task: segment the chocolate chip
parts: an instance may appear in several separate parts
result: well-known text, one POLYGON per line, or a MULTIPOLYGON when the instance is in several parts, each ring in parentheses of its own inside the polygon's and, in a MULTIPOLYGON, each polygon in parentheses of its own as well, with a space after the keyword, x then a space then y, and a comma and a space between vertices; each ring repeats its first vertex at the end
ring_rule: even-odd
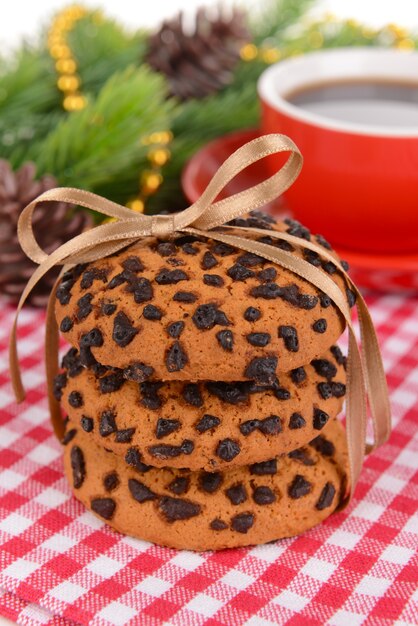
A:
POLYGON ((252 345, 258 347, 265 347, 269 343, 271 339, 271 335, 268 333, 262 333, 256 332, 258 333, 251 333, 246 336, 247 341, 252 345))
POLYGON ((216 333, 216 337, 221 347, 225 350, 231 352, 233 351, 234 339, 234 337, 232 331, 228 330, 223 330, 216 333))
POLYGON ((194 517, 200 514, 201 510, 200 505, 189 500, 174 498, 167 496, 162 496, 159 501, 159 508, 168 522, 173 522, 177 520, 182 520, 194 517))
POLYGON ((297 332, 295 328, 291 326, 282 326, 284 325, 278 327, 278 336, 284 340, 284 343, 287 350, 293 352, 297 352, 299 349, 299 345, 297 332))
POLYGON ((69 394, 68 399, 68 403, 69 403, 71 407, 76 408, 83 406, 84 402, 83 398, 81 393, 77 391, 73 391, 69 394))
POLYGON ((303 255, 305 260, 311 264, 317 267, 321 267, 322 263, 321 258, 318 253, 309 249, 303 249, 303 255))
POLYGON ((276 398, 280 400, 288 400, 291 396, 291 395, 288 389, 279 386, 277 387, 273 387, 273 391, 276 398))
POLYGON ((71 450, 70 455, 70 459, 72 471, 73 483, 74 488, 77 489, 81 487, 85 479, 86 473, 85 462, 83 453, 80 447, 76 445, 74 445, 71 450))
POLYGON ((354 291, 349 288, 346 288, 346 294, 349 306, 352 307, 356 304, 357 297, 354 291))
POLYGON ((221 242, 218 242, 213 245, 211 249, 213 253, 221 257, 228 256, 235 253, 236 249, 229 245, 229 244, 221 242))
POLYGON ((165 360, 166 368, 169 372, 174 372, 182 370, 189 361, 186 353, 181 346, 180 342, 175 341, 172 345, 166 352, 165 360))
POLYGON ((332 249, 330 243, 320 234, 316 234, 318 235, 315 235, 317 242, 325 248, 329 250, 331 250, 332 249))
POLYGON ((249 278, 255 276, 255 272, 238 263, 236 263, 227 270, 227 275, 234 281, 244 281, 249 278))
POLYGON ((200 472, 198 479, 199 488, 204 491, 211 494, 217 491, 221 485, 223 481, 223 477, 222 473, 218 472, 206 472, 202 471, 204 472, 200 472))
POLYGON ((233 505, 237 505, 242 503, 247 500, 247 493, 245 487, 242 483, 238 483, 233 485, 224 491, 226 495, 233 505))
POLYGON ((224 284, 224 280, 221 276, 212 274, 204 274, 203 276, 203 280, 204 284, 209 285, 207 286, 222 287, 224 284))
POLYGON ((127 272, 123 271, 114 276, 110 281, 107 286, 108 289, 112 290, 119 286, 127 281, 128 276, 127 272))
POLYGON ((277 460, 275 459, 265 461, 261 462, 250 465, 250 473, 254 475, 273 475, 277 473, 277 460))
POLYGON ((345 368, 346 366, 347 359, 346 358, 343 354, 341 350, 338 346, 334 345, 330 349, 337 363, 345 368))
POLYGON ((201 407, 203 404, 203 399, 201 395, 200 390, 198 385, 194 383, 188 383, 183 387, 182 394, 185 401, 189 404, 196 407, 201 407))
POLYGON ((202 258, 201 265, 202 269, 206 270, 211 269, 217 265, 218 265, 218 262, 211 252, 207 251, 206 251, 202 258))
POLYGON ((291 379, 295 384, 299 384, 303 382, 306 378, 306 372, 304 368, 302 367, 301 367, 293 369, 290 373, 291 379))
POLYGON ((317 320, 312 324, 312 326, 313 330, 318 333, 322 334, 326 332, 327 328, 327 323, 326 319, 322 318, 321 318, 317 320))
POLYGON ((290 227, 287 229, 288 234, 310 241, 310 231, 299 222, 296 220, 287 218, 283 221, 290 227))
POLYGON ((105 283, 107 280, 108 269, 101 269, 93 267, 86 270, 83 274, 82 278, 80 282, 80 286, 83 290, 91 287, 94 280, 100 280, 105 283))
POLYGON ((162 316, 162 312, 158 307, 151 304, 149 304, 144 307, 143 311, 143 315, 145 319, 153 321, 157 320, 161 320, 162 316))
POLYGON ((99 424, 99 432, 102 437, 106 437, 113 433, 117 430, 116 422, 115 420, 116 416, 114 412, 110 410, 106 410, 101 413, 99 424))
POLYGON ((332 504, 336 491, 332 483, 327 482, 322 490, 319 498, 315 506, 317 510, 322 510, 328 507, 332 504))
POLYGON ((324 411, 318 408, 314 408, 313 423, 314 429, 319 430, 320 430, 325 426, 329 419, 329 415, 324 411))
POLYGON ((109 492, 113 491, 115 489, 119 486, 120 482, 119 478, 116 472, 111 472, 104 477, 103 481, 103 485, 106 491, 109 492))
POLYGON ((231 461, 240 453, 241 449, 238 443, 231 439, 227 438, 220 441, 216 449, 216 454, 223 460, 227 462, 231 461))
POLYGON ((332 397, 332 389, 331 384, 327 382, 328 383, 321 383, 317 384, 317 389, 320 396, 324 399, 328 399, 332 397))
POLYGON ((148 301, 153 298, 153 289, 151 284, 149 280, 143 277, 137 277, 134 275, 128 279, 128 285, 125 290, 129 293, 133 293, 135 303, 140 304, 148 301))
POLYGON ((247 267, 253 267, 260 264, 265 262, 263 258, 258 255, 249 252, 245 252, 236 259, 236 262, 247 267))
POLYGON ((177 321, 179 322, 174 322, 170 324, 167 328, 168 335, 172 337, 173 338, 177 338, 180 336, 184 329, 185 325, 183 321, 177 321))
POLYGON ((108 302, 102 302, 101 305, 101 311, 104 315, 108 316, 113 314, 116 310, 116 305, 112 303, 108 302))
POLYGON ((178 430, 181 426, 180 420, 175 419, 171 419, 159 418, 157 421, 156 429, 155 431, 157 439, 160 439, 178 430))
POLYGON ((125 456, 125 462, 130 466, 134 468, 140 472, 144 472, 149 471, 150 467, 142 462, 141 459, 142 457, 138 449, 133 447, 128 449, 125 456))
POLYGON ((340 263, 343 269, 347 272, 349 271, 350 267, 348 262, 344 260, 341 260, 340 263))
POLYGON ((192 319, 197 328, 201 330, 207 330, 212 328, 216 325, 226 326, 231 325, 225 314, 221 311, 218 308, 215 304, 204 304, 198 306, 192 317, 192 319))
POLYGON ((198 432, 202 433, 215 428, 221 423, 221 420, 217 417, 209 414, 205 414, 195 425, 194 427, 198 432))
POLYGON ((116 392, 122 387, 125 382, 125 380, 123 376, 123 372, 120 370, 99 378, 99 389, 102 394, 116 392))
POLYGON ((135 428, 128 428, 126 429, 122 429, 117 431, 115 435, 115 442, 120 443, 130 443, 132 440, 133 436, 135 432, 135 428))
POLYGON ((228 524, 223 521, 219 518, 214 518, 210 523, 210 528, 215 531, 220 531, 224 530, 228 528, 228 524))
POLYGON ((158 409, 162 405, 162 401, 157 392, 161 388, 162 384, 161 382, 145 382, 140 384, 140 389, 142 396, 140 403, 148 409, 154 410, 158 409))
POLYGON ((298 474, 295 477, 291 483, 288 488, 288 494, 290 498, 294 499, 298 499, 310 493, 312 488, 311 483, 306 480, 303 476, 298 474))
POLYGON ((182 270, 177 269, 173 270, 166 269, 164 268, 158 273, 155 279, 156 282, 161 285, 176 284, 181 281, 185 280, 189 280, 188 275, 182 270))
POLYGON ((276 501, 276 496, 274 492, 270 488, 266 486, 259 486, 254 489, 252 497, 255 502, 259 505, 267 505, 272 503, 276 501))
POLYGON ((244 315, 244 319, 249 322, 257 321, 261 316, 261 312, 259 309, 250 306, 245 310, 244 315))
POLYGON ((272 384, 275 379, 275 374, 277 367, 278 361, 277 357, 270 356, 272 357, 257 357, 253 359, 246 368, 244 373, 245 377, 254 380, 260 384, 272 384))
POLYGON ((313 309, 318 304, 318 297, 301 293, 297 285, 291 285, 283 287, 279 287, 276 283, 265 283, 265 284, 255 287, 250 290, 250 295, 256 298, 271 299, 275 299, 280 298, 297 307, 307 310, 313 309))
POLYGON ((249 386, 247 383, 237 382, 238 383, 215 382, 211 381, 206 383, 206 387, 209 393, 230 404, 238 404, 247 400, 249 391, 249 386))
POLYGON ((173 300, 176 301, 186 303, 193 303, 197 300, 197 296, 193 293, 189 292, 179 291, 174 295, 173 300))
POLYGON ((319 297, 321 306, 324 308, 328 308, 332 303, 331 299, 325 293, 321 293, 319 297))
POLYGON ((243 422, 239 427, 241 432, 245 436, 247 436, 253 432, 253 431, 258 430, 266 435, 274 435, 279 434, 282 430, 282 425, 279 416, 272 415, 262 420, 258 419, 254 419, 243 422))
POLYGON ((113 328, 113 332, 112 336, 113 340, 118 346, 122 347, 126 347, 133 339, 138 332, 138 329, 134 328, 130 320, 127 315, 123 312, 118 312, 115 318, 113 328))
POLYGON ((79 321, 86 318, 91 312, 93 308, 91 302, 94 296, 90 293, 87 293, 78 300, 77 303, 78 309, 76 315, 79 321))
POLYGON ((60 331, 63 332, 67 332, 71 330, 73 326, 73 320, 69 317, 67 316, 63 318, 60 324, 60 331))
POLYGON ((171 257, 167 259, 167 263, 171 265, 172 266, 176 267, 185 265, 185 262, 182 260, 178 258, 174 257, 171 257))
POLYGON ((127 258, 122 262, 122 267, 126 270, 136 273, 137 272, 141 272, 145 269, 139 257, 135 256, 131 256, 127 258))
POLYGON ((177 248, 176 247, 173 243, 169 242, 163 242, 158 244, 156 249, 158 253, 160 256, 167 257, 172 255, 176 253, 177 248))
POLYGON ((334 377, 337 373, 337 369, 335 365, 329 361, 325 359, 316 359, 311 361, 311 364, 314 368, 317 374, 329 380, 334 377))
POLYGON ((185 439, 180 446, 162 444, 150 446, 148 449, 149 453, 156 458, 163 460, 168 460, 166 459, 177 457, 183 454, 186 455, 190 455, 194 449, 194 445, 193 441, 185 439))
POLYGON ((347 386, 342 383, 337 383, 333 382, 331 385, 332 391, 332 395, 337 398, 343 397, 345 395, 346 391, 346 387, 347 386))
POLYGON ((286 240, 278 239, 274 238, 270 236, 263 236, 259 238, 258 237, 258 241, 267 245, 269 245, 280 248, 281 249, 290 252, 294 251, 294 247, 288 242, 286 240))
POLYGON ((114 500, 110 498, 97 498, 92 500, 91 501, 91 506, 92 510, 106 520, 110 520, 113 516, 116 508, 116 504, 114 500))
POLYGON ((176 495, 181 495, 187 492, 189 488, 189 484, 190 482, 189 478, 185 477, 177 477, 167 485, 167 489, 176 495))
POLYGON ((138 361, 137 363, 133 363, 123 370, 123 379, 130 380, 136 382, 141 383, 147 380, 154 372, 154 368, 138 361))
POLYGON ((253 432, 258 429, 260 422, 260 420, 256 419, 252 419, 244 422, 239 426, 240 431, 244 436, 248 436, 249 435, 253 432))
POLYGON ((142 503, 146 501, 154 500, 157 498, 156 494, 152 491, 143 483, 135 479, 128 479, 128 487, 130 492, 132 496, 137 502, 142 503))
POLYGON ((62 445, 67 445, 75 436, 77 432, 78 431, 74 428, 67 431, 61 441, 62 445))
POLYGON ((235 516, 231 520, 231 527, 236 531, 241 533, 246 534, 251 527, 253 526, 255 518, 254 514, 248 512, 244 513, 241 513, 235 516))
POLYGON ((181 246, 184 253, 190 255, 194 255, 198 254, 199 250, 190 243, 188 241, 181 246))
POLYGON ((260 281, 265 282, 271 282, 275 280, 277 276, 277 271, 274 267, 269 267, 257 273, 257 277, 260 281))
POLYGON ((291 415, 291 416, 289 420, 289 428, 293 430, 303 428, 306 424, 306 422, 304 418, 299 413, 295 412, 291 415))
POLYGON ((74 377, 81 373, 83 370, 82 364, 80 362, 80 358, 76 348, 71 348, 64 356, 61 363, 62 367, 66 369, 70 377, 74 377))
POLYGON ((72 279, 68 281, 63 281, 59 286, 56 292, 56 297, 59 301, 62 306, 68 304, 71 298, 71 289, 75 283, 72 279))
POLYGON ((328 457, 333 456, 335 452, 335 447, 333 443, 321 435, 319 435, 308 444, 311 446, 318 452, 322 455, 328 457))
POLYGON ((94 328, 81 336, 80 341, 80 346, 87 347, 99 347, 103 345, 103 336, 101 332, 98 328, 94 328))
POLYGON ((62 400, 63 390, 67 384, 67 377, 66 373, 61 373, 56 376, 55 376, 53 384, 53 392, 54 398, 58 401, 62 400))
POLYGON ((92 432, 94 428, 94 420, 91 418, 85 415, 83 415, 80 420, 80 422, 82 429, 86 432, 92 432))
POLYGON ((337 271, 337 267, 336 266, 333 262, 329 261, 322 263, 322 267, 327 273, 331 275, 335 273, 337 271))
POLYGON ((315 461, 310 457, 304 449, 297 449, 288 453, 288 457, 292 459, 305 466, 311 466, 315 465, 315 461))

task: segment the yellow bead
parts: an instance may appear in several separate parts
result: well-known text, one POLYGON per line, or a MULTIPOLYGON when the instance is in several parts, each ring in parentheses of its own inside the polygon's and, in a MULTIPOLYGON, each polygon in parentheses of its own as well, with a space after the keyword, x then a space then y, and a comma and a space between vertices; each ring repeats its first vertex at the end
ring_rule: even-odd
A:
POLYGON ((257 48, 254 44, 250 43, 249 43, 245 45, 240 49, 240 55, 241 59, 245 61, 249 61, 253 60, 257 57, 258 53, 258 49, 257 48))
POLYGON ((56 44, 56 45, 51 46, 50 53, 53 58, 57 60, 62 59, 66 59, 71 58, 71 51, 69 47, 65 45, 56 44))
POLYGON ((77 67, 75 61, 72 59, 62 59, 57 61, 55 65, 57 72, 64 74, 74 74, 76 71, 77 67))
POLYGON ((59 89, 66 92, 70 91, 72 92, 76 91, 79 86, 80 82, 77 76, 71 75, 63 75, 58 79, 57 84, 59 89))
POLYGON ((392 23, 391 23, 387 25, 387 29, 395 38, 399 39, 403 39, 407 38, 408 34, 408 30, 396 24, 392 23))
POLYGON ((87 104, 85 98, 80 94, 73 94, 65 97, 63 102, 63 106, 65 110, 69 111, 69 112, 82 110, 87 104))
POLYGON ((132 210, 136 212, 143 213, 144 211, 144 203, 141 199, 137 198, 134 198, 126 203, 126 206, 132 210))
POLYGON ((161 174, 152 172, 144 172, 141 176, 142 191, 145 195, 149 195, 155 192, 161 184, 163 179, 161 174))
POLYGON ((147 156, 151 163, 157 166, 163 166, 168 160, 170 156, 170 152, 164 148, 157 148, 159 149, 150 150, 147 156))
POLYGON ((167 144, 171 142, 173 138, 173 133, 170 131, 162 131, 160 134, 160 143, 163 144, 167 144))
POLYGON ((396 43, 396 47, 401 50, 408 51, 412 51, 415 47, 415 43, 412 39, 408 38, 405 38, 400 40, 396 43))
POLYGON ((276 48, 268 48, 261 50, 261 57, 264 63, 268 64, 272 64, 278 61, 281 57, 281 52, 276 48))

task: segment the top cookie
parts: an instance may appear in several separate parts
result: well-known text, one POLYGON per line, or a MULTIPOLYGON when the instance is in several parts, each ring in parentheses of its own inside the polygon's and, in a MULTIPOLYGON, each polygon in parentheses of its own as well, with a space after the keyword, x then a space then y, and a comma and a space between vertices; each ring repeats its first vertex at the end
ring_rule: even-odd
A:
MULTIPOLYGON (((79 265, 66 272, 57 291, 56 315, 61 330, 72 345, 78 348, 85 364, 99 363, 120 368, 134 367, 140 380, 217 380, 230 381, 250 379, 262 384, 270 384, 277 371, 288 371, 310 362, 325 352, 338 338, 344 329, 344 320, 328 297, 302 278, 260 257, 219 242, 180 235, 175 241, 161 241, 150 236, 120 253, 86 265, 79 265)), ((303 240, 311 240, 329 250, 329 245, 321 236, 311 237, 308 230, 293 220, 277 222, 271 217, 257 212, 244 219, 235 220, 233 225, 244 225, 287 233, 300 237, 300 246, 294 246, 285 241, 254 233, 253 238, 292 252, 328 273, 353 305, 353 294, 347 287, 344 279, 333 263, 321 261, 320 256, 303 247, 303 240)))

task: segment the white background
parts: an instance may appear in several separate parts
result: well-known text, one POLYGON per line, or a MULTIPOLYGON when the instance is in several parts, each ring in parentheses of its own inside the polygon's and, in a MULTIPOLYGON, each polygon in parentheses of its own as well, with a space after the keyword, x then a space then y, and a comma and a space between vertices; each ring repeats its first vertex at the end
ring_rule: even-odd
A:
MULTIPOLYGON (((322 0, 315 12, 330 11, 341 17, 352 17, 372 25, 378 26, 388 22, 393 22, 406 27, 418 27, 418 0, 322 0)), ((145 2, 141 0, 86 0, 83 4, 92 8, 101 7, 108 14, 117 18, 129 28, 157 25, 162 19, 176 13, 180 8, 191 11, 198 6, 212 4, 221 4, 220 0, 154 0, 145 2)), ((9 49, 17 45, 22 36, 30 38, 38 31, 40 25, 47 24, 52 14, 70 3, 59 0, 13 0, 7 3, 7 8, 3 4, 0 23, 0 50, 9 49)), ((263 4, 264 0, 236 0, 235 4, 242 4, 254 9, 263 4)), ((232 0, 222 0, 222 4, 232 4, 232 0)))
MULTIPOLYGON (((418 28, 418 0, 321 0, 314 14, 320 14, 329 11, 341 17, 351 17, 374 26, 379 26, 390 21, 409 28, 418 28)), ((0 26, 0 50, 9 50, 18 45, 22 37, 30 39, 38 32, 40 26, 47 25, 51 17, 55 12, 70 3, 54 0, 13 0, 2 7, 0 26)), ((219 0, 155 0, 144 2, 140 0, 101 0, 83 2, 87 6, 93 8, 100 7, 109 15, 119 19, 128 28, 134 29, 141 26, 152 26, 157 24, 164 18, 174 14, 180 9, 191 11, 201 5, 220 4, 219 0)), ((253 9, 264 1, 247 0, 241 3, 253 9)), ((12 623, 0 616, 0 626, 12 623)), ((233 3, 229 0, 228 5, 233 3)))

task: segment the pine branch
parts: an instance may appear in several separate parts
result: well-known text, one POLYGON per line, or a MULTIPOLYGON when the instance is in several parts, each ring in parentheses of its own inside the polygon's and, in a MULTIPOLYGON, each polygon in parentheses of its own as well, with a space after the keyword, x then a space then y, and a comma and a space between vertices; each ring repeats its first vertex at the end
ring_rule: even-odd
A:
POLYGON ((301 20, 317 1, 315 0, 268 0, 264 4, 260 13, 250 21, 250 25, 254 38, 254 42, 258 45, 269 39, 270 45, 278 45, 284 33, 288 27, 293 25, 301 20))
POLYGON ((109 190, 109 196, 114 197, 111 191, 113 181, 116 185, 121 173, 128 185, 125 191, 125 196, 136 193, 138 184, 138 170, 145 166, 146 147, 141 145, 140 138, 151 132, 167 128, 175 104, 166 99, 166 89, 162 78, 143 67, 137 70, 131 68, 110 78, 99 93, 96 99, 90 101, 84 110, 72 114, 58 124, 39 147, 39 153, 36 159, 39 175, 48 172, 54 174, 62 185, 73 185, 96 191, 106 184, 109 190))

